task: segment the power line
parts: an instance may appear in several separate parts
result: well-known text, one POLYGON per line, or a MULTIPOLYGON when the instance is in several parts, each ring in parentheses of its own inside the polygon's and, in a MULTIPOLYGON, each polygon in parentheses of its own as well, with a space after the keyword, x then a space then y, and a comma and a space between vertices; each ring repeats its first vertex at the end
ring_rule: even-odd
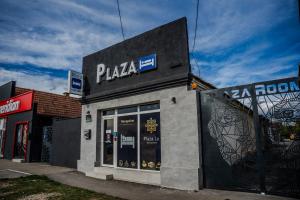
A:
POLYGON ((195 22, 196 20, 195 24, 194 39, 193 43, 192 52, 194 52, 195 45, 196 41, 197 34, 198 24, 198 18, 199 4, 199 0, 197 0, 196 14, 196 18, 195 22))
POLYGON ((196 42, 197 34, 198 26, 198 22, 199 6, 199 0, 197 0, 196 15, 195 25, 194 38, 193 43, 192 50, 191 54, 196 65, 196 67, 198 70, 198 75, 200 78, 200 67, 197 62, 197 58, 195 54, 194 53, 195 46, 196 42))
POLYGON ((119 17, 121 29, 123 40, 125 40, 124 32, 122 20, 121 15, 119 4, 119 0, 117 0, 117 5, 119 17))

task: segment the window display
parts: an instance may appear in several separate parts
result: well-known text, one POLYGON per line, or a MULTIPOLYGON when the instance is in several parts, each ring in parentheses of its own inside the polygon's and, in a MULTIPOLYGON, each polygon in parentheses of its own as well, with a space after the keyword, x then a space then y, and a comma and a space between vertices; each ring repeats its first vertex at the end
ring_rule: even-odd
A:
POLYGON ((137 119, 137 115, 131 115, 127 116, 124 116, 118 117, 118 161, 117 165, 118 167, 131 168, 137 168, 137 119))
POLYGON ((140 117, 140 163, 141 169, 158 170, 160 169, 161 161, 160 137, 160 113, 150 113, 146 114, 141 114, 140 117))
POLYGON ((159 171, 161 163, 160 130, 160 114, 159 109, 160 107, 158 103, 149 104, 127 107, 109 110, 109 115, 108 110, 102 111, 102 165, 107 166, 125 168, 148 170, 154 170, 159 171))

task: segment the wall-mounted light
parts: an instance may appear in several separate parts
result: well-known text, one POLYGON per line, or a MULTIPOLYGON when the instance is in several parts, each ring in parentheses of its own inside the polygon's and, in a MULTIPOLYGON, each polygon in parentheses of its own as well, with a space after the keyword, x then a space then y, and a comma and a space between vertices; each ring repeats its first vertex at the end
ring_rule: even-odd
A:
POLYGON ((91 138, 91 129, 87 129, 85 130, 84 131, 84 136, 86 140, 90 140, 91 138))
POLYGON ((175 105, 176 103, 176 97, 172 97, 171 100, 175 105))
POLYGON ((191 83, 191 87, 193 90, 197 89, 198 86, 197 83, 193 82, 191 83))
POLYGON ((87 111, 86 116, 86 122, 91 122, 92 121, 92 117, 90 111, 87 111))

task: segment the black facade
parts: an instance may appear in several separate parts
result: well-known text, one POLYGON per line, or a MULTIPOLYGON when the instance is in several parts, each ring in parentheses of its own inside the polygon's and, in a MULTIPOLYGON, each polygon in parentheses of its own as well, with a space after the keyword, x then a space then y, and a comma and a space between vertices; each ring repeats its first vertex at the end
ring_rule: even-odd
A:
POLYGON ((50 162, 53 165, 64 166, 73 168, 77 168, 77 161, 80 157, 80 136, 81 122, 81 118, 75 118, 73 119, 57 120, 53 121, 52 147, 51 157, 50 162))
POLYGON ((100 51, 87 56, 83 58, 83 72, 85 79, 85 87, 84 91, 83 102, 88 102, 109 99, 141 93, 147 92, 164 88, 187 84, 191 70, 190 71, 187 28, 186 18, 182 18, 180 19, 159 27, 127 40, 100 51), (135 66, 138 66, 138 61, 141 56, 145 56, 155 54, 156 56, 157 68, 153 70, 145 72, 135 73, 128 76, 117 78, 113 80, 105 80, 108 78, 104 76, 101 82, 97 84, 97 65, 104 64, 112 74, 116 65, 121 72, 122 63, 128 62, 128 67, 133 61, 135 66))
POLYGON ((42 139, 43 127, 48 126, 52 124, 52 117, 37 116, 36 105, 35 103, 32 110, 15 114, 9 115, 5 117, 6 121, 6 132, 4 140, 5 140, 4 145, 4 159, 12 159, 15 157, 13 156, 15 141, 17 124, 22 123, 28 123, 28 140, 27 145, 26 162, 32 162, 41 161, 41 155, 42 139))
MULTIPOLYGON (((19 122, 28 122, 29 127, 28 132, 28 141, 32 140, 33 139, 34 141, 34 136, 33 138, 34 133, 32 129, 32 121, 34 114, 34 110, 30 110, 30 111, 20 113, 12 115, 7 116, 6 127, 5 145, 4 148, 4 158, 7 159, 11 159, 13 158, 13 154, 14 142, 16 131, 16 124, 19 122)), ((29 155, 30 155, 30 150, 28 149, 26 161, 31 159, 29 155)), ((36 141, 33 142, 36 143, 36 141)))
POLYGON ((13 96, 14 96, 14 91, 15 83, 16 82, 13 81, 9 82, 1 86, 0 87, 0 101, 3 100, 7 99, 13 96))

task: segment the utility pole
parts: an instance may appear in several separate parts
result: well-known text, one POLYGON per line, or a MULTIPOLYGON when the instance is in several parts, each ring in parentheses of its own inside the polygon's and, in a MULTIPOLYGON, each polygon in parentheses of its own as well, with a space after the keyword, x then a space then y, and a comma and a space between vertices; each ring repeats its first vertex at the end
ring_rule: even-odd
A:
POLYGON ((298 0, 298 6, 299 18, 299 23, 300 21, 300 0, 298 0))

